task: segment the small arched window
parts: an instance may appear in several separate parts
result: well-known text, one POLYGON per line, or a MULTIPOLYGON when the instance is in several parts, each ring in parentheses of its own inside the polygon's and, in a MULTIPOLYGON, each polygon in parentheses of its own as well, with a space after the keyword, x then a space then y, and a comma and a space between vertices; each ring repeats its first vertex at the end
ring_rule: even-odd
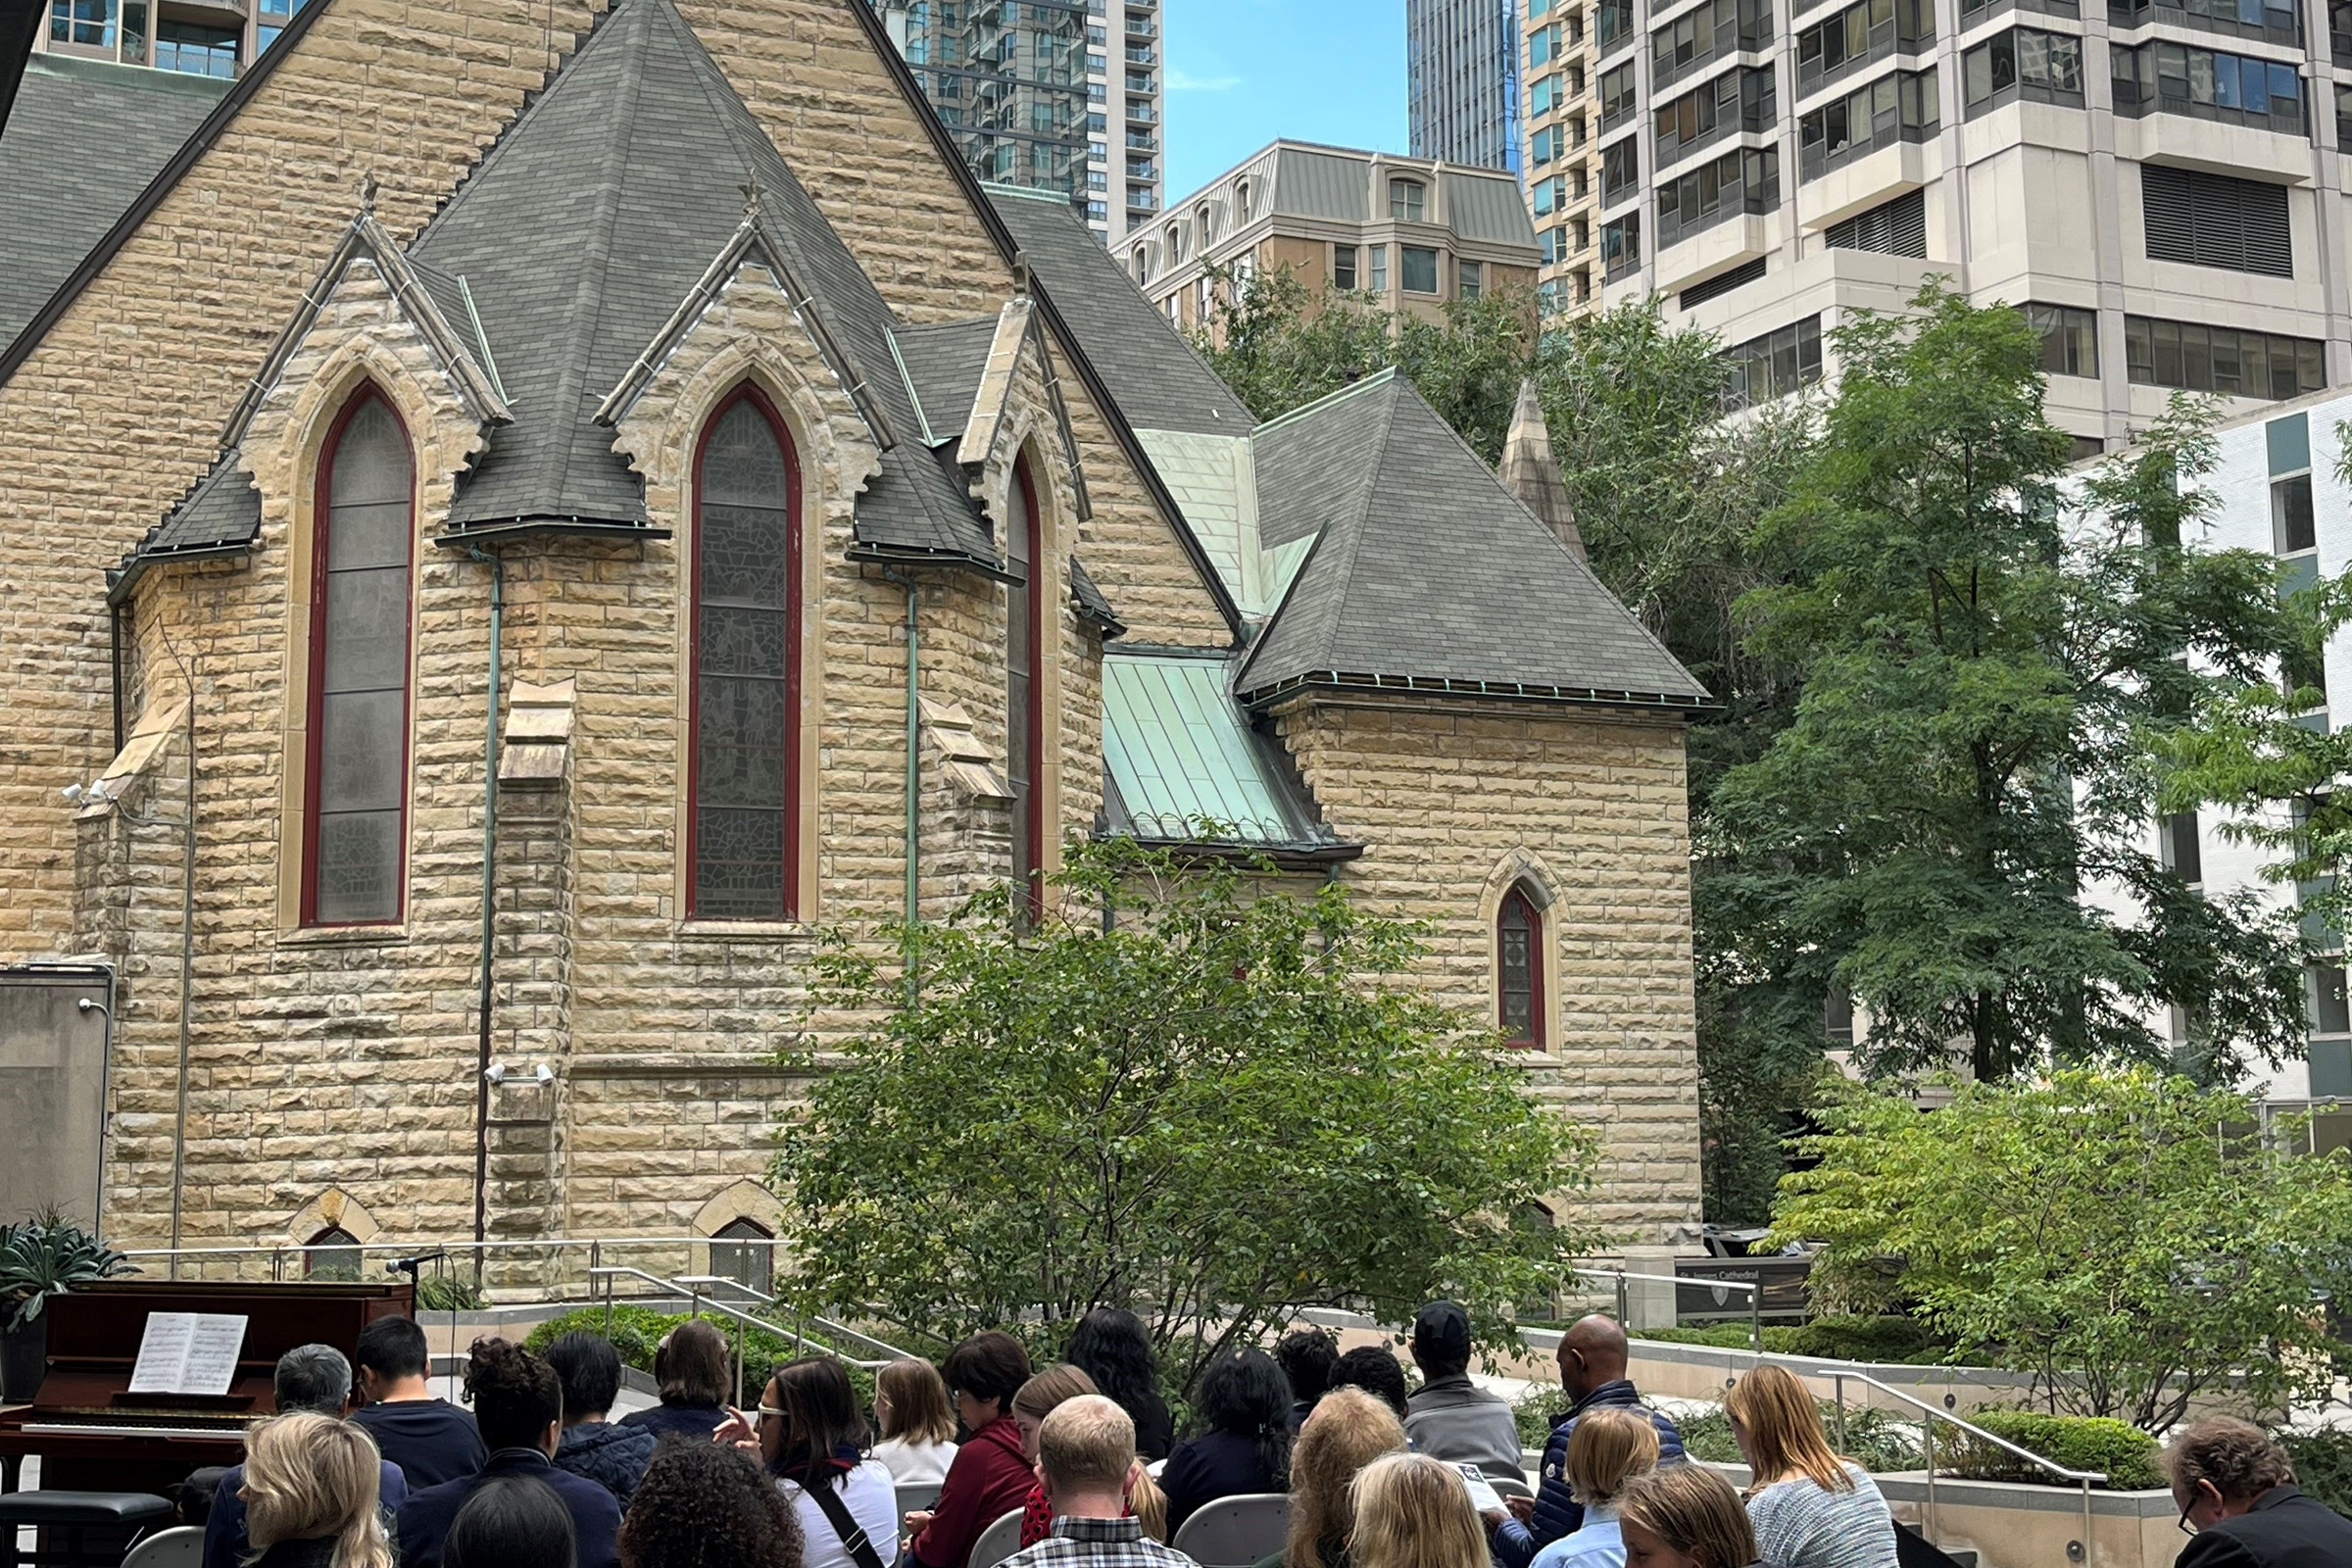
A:
POLYGON ((1250 220, 1251 213, 1250 203, 1251 189, 1250 182, 1246 179, 1238 182, 1235 188, 1235 202, 1237 225, 1246 224, 1250 220))
POLYGON ((756 389, 746 386, 720 407, 705 429, 696 462, 693 582, 689 910, 692 918, 775 921, 795 918, 798 906, 799 694, 801 630, 799 489, 796 456, 779 418, 756 389))
POLYGON ((1134 249, 1132 260, 1134 276, 1139 283, 1149 282, 1149 270, 1147 252, 1144 247, 1139 246, 1134 249))
POLYGON ((1044 583, 1053 573, 1042 546, 1042 527, 1026 455, 1017 460, 1007 493, 1005 535, 1009 570, 1018 579, 1007 591, 1007 770, 1012 793, 1012 867, 1016 907, 1032 919, 1042 910, 1045 826, 1041 780, 1044 746, 1043 705, 1038 680, 1041 660, 1047 656, 1045 606, 1053 600, 1044 583))
POLYGON ((715 1231, 710 1250, 710 1274, 735 1281, 764 1295, 772 1291, 775 1273, 773 1232, 750 1218, 737 1218, 715 1231))
POLYGON ((1195 212, 1195 219, 1203 246, 1213 240, 1215 236, 1211 206, 1204 202, 1198 205, 1195 212))
POLYGON ((350 400, 322 447, 315 499, 304 826, 303 924, 328 926, 395 922, 403 913, 407 816, 413 554, 412 466, 409 438, 395 412, 375 388, 365 387, 350 400))
POLYGON ((1504 894, 1496 918, 1496 979, 1498 1023, 1505 1044, 1533 1048, 1544 1046, 1542 915, 1522 888, 1514 886, 1504 894))
POLYGON ((362 1276, 362 1253, 358 1237, 339 1226, 329 1226, 310 1238, 305 1255, 305 1274, 308 1278, 324 1281, 359 1281, 362 1276))

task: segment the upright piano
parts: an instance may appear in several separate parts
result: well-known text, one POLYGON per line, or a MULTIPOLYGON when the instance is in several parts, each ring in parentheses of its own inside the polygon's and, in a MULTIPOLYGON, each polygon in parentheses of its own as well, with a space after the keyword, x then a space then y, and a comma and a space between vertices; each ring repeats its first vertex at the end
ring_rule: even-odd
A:
POLYGON ((17 1490, 24 1456, 40 1455, 42 1489, 163 1493, 197 1467, 241 1463, 244 1431, 252 1421, 274 1412, 274 1361, 289 1348, 314 1343, 329 1345, 352 1356, 363 1326, 378 1317, 414 1315, 410 1283, 255 1283, 120 1279, 87 1284, 49 1300, 43 1312, 50 1320, 46 1374, 32 1404, 0 1412, 0 1490, 17 1490), (131 1394, 128 1388, 150 1311, 243 1314, 248 1320, 234 1379, 225 1396, 131 1394))

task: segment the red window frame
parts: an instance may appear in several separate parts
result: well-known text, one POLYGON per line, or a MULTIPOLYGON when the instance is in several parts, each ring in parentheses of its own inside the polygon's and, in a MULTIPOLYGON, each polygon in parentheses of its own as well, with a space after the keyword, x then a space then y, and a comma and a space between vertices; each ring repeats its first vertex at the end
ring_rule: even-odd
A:
POLYGON ((1521 887, 1513 886, 1503 896, 1495 919, 1497 1027, 1508 1030, 1509 1025, 1504 1016, 1502 955, 1506 925, 1515 915, 1523 923, 1527 941, 1528 970, 1528 1021, 1524 1032, 1504 1035, 1503 1045, 1527 1049, 1542 1049, 1545 1043, 1544 1014, 1544 915, 1521 887))
POLYGON ((334 929, 399 924, 405 918, 411 806, 408 784, 413 721, 416 597, 416 448, 396 404, 371 382, 364 382, 350 394, 328 432, 316 466, 312 528, 312 567, 305 729, 305 755, 300 918, 302 926, 334 929), (371 402, 382 404, 409 449, 410 484, 408 511, 401 732, 399 855, 394 911, 383 920, 322 921, 318 918, 318 851, 325 662, 327 648, 326 619, 332 470, 348 424, 371 402))
POLYGON ((1027 767, 1014 773, 1013 869, 1015 906, 1031 922, 1042 917, 1045 904, 1043 882, 1046 849, 1043 779, 1045 771, 1045 734, 1042 672, 1050 656, 1045 640, 1047 594, 1040 590, 1050 571, 1044 557, 1042 517, 1026 453, 1016 459, 1012 480, 1022 501, 1026 523, 1022 538, 1006 542, 1019 551, 1012 562, 1024 579, 1008 588, 1008 628, 1017 619, 1027 630, 1028 667, 1023 671, 1007 662, 1008 742, 1012 740, 1010 718, 1017 710, 1020 716, 1019 742, 1027 767))
POLYGON ((693 471, 693 539, 687 565, 691 611, 687 672, 688 721, 687 814, 684 849, 686 909, 688 919, 742 920, 759 918, 703 914, 700 910, 698 869, 701 758, 700 658, 704 602, 702 569, 704 466, 710 441, 723 418, 739 404, 749 402, 766 422, 783 456, 786 483, 786 730, 784 738, 783 890, 781 920, 798 920, 801 908, 799 809, 803 787, 801 747, 804 610, 802 483, 797 449, 786 423, 758 386, 747 382, 718 403, 707 417, 696 445, 693 471))

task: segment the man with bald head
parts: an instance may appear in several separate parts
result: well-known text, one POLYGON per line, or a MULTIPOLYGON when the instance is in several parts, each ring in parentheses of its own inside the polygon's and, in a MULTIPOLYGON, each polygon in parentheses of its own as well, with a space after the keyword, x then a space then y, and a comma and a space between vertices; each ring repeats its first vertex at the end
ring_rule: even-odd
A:
POLYGON ((1573 1498, 1564 1474, 1566 1451, 1578 1418, 1589 1410, 1605 1406, 1632 1408, 1647 1416, 1658 1432, 1661 1464, 1683 1463, 1685 1455, 1679 1431, 1669 1417, 1642 1404, 1627 1371, 1628 1340, 1618 1323, 1603 1314, 1592 1314, 1575 1322, 1562 1336, 1556 1355, 1562 1389, 1571 1401, 1569 1410, 1556 1418, 1544 1454, 1537 1496, 1526 1520, 1507 1514, 1489 1514, 1491 1551, 1498 1568, 1527 1568, 1539 1549, 1580 1529, 1585 1511, 1573 1498))

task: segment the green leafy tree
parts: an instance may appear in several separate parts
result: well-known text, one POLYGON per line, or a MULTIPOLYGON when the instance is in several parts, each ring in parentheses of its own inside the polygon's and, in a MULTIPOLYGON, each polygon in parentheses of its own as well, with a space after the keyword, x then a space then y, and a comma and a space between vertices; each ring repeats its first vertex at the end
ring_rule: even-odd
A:
POLYGON ((1727 772, 1706 822, 1719 916, 1737 933, 1734 966, 1789 999, 1850 994, 1870 1012, 1866 1058, 1876 1067, 1942 1066, 1959 1040, 1978 1079, 2002 1079, 2045 1060, 2171 1059, 2147 1019, 2177 1007, 2192 1020, 2212 1076, 2227 1078, 2249 1057, 2277 1060, 2302 1049, 2301 942, 2291 918, 2251 893, 2208 899, 2171 873, 2152 850, 2154 818, 2167 801, 2165 752, 2226 703, 2267 683, 2300 640, 2269 555, 2182 550, 2180 525, 2199 503, 2180 485, 2204 458, 2199 416, 2177 411, 2129 461, 2092 479, 2078 511, 2060 489, 2070 443, 2044 416, 2037 339, 2015 310, 1980 307, 1931 283, 1904 318, 1863 316, 1835 334, 1842 380, 1791 499, 1761 526, 1758 547, 1788 562, 1788 579, 1745 596, 1749 653, 1788 673, 1801 695, 1763 755, 1727 772))
POLYGON ((2124 1071, 2063 1070, 2045 1084, 1970 1084, 1945 1107, 1924 1116, 1910 1098, 1854 1091, 1827 1113, 1832 1130, 1803 1144, 1818 1165, 1786 1177, 1771 1240, 1820 1240, 1815 1290, 1860 1301, 1909 1299, 1953 1340, 1956 1357, 2032 1373, 2038 1400, 2073 1414, 2120 1418, 2159 1434, 2183 1417, 2196 1396, 2234 1378, 2261 1408, 2327 1396, 2344 1352, 2324 1303, 2352 1286, 2352 1156, 2282 1153, 2254 1135, 2256 1108, 2242 1097, 2136 1068, 2124 1071))
POLYGON ((923 990, 917 1004, 869 948, 837 939, 824 950, 825 1004, 866 1009, 879 1021, 813 1056, 807 1112, 784 1129, 773 1172, 784 1186, 788 1295, 807 1309, 872 1308, 944 1339, 1003 1326, 1050 1348, 1095 1304, 1128 1305, 1146 1320, 1173 1377, 1188 1384, 1213 1352, 1314 1306, 1351 1306, 1396 1318, 1437 1294, 1467 1304, 1484 1335, 1510 1342, 1515 1303, 1546 1298, 1566 1261, 1599 1238, 1570 1217, 1543 1223, 1535 1206, 1591 1185, 1592 1136, 1525 1095, 1521 1071, 1490 1050, 1492 1033, 1390 978, 1409 968, 1419 951, 1411 928, 1358 911, 1335 884, 1304 897, 1263 889, 1258 872, 1227 866, 1184 867, 1116 843, 1072 846, 1042 919, 1018 921, 1002 888, 978 896, 951 922, 917 932, 923 990))

